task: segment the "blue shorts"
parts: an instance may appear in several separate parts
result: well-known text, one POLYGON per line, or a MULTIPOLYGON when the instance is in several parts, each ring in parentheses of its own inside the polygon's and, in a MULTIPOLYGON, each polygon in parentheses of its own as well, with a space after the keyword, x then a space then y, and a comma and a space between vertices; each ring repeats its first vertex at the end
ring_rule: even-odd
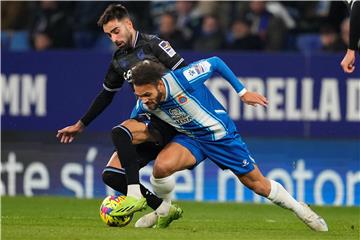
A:
POLYGON ((234 138, 227 138, 212 142, 204 142, 195 140, 187 136, 182 134, 177 134, 172 140, 172 142, 175 142, 185 147, 192 153, 196 160, 196 163, 194 167, 200 163, 207 158, 211 160, 216 164, 222 169, 230 169, 234 173, 238 175, 241 174, 245 174, 252 171, 254 168, 255 160, 251 156, 249 151, 246 145, 237 133, 234 138))

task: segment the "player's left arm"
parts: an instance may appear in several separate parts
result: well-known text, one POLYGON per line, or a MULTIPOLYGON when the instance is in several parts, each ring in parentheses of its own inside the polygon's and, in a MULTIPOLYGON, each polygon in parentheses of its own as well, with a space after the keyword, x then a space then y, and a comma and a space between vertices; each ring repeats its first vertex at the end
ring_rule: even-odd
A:
MULTIPOLYGON (((267 106, 268 100, 263 96, 255 92, 249 92, 232 71, 221 58, 217 57, 212 57, 205 60, 200 61, 196 64, 192 66, 194 68, 193 71, 201 73, 200 76, 188 81, 192 84, 198 84, 204 82, 212 76, 214 72, 218 73, 221 76, 228 81, 238 94, 243 102, 247 104, 255 106, 258 104, 263 106, 267 106), (200 72, 203 71, 203 73, 200 72)), ((183 74, 186 75, 186 73, 183 74)))
POLYGON ((151 41, 150 47, 151 47, 154 54, 165 67, 173 71, 180 68, 187 66, 187 65, 184 59, 180 54, 173 49, 169 42, 166 41, 156 37, 154 37, 151 41))

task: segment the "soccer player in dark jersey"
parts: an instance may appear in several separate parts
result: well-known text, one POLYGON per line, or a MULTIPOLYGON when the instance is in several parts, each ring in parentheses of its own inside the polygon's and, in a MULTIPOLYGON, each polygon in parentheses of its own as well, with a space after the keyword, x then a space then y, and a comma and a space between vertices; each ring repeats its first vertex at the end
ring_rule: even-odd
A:
MULTIPOLYGON (((136 227, 150 227, 159 221, 158 216, 166 215, 170 212, 178 216, 181 209, 171 206, 170 195, 175 185, 174 177, 159 179, 150 178, 154 191, 166 201, 163 201, 139 184, 139 168, 145 166, 149 161, 153 160, 161 149, 172 137, 175 132, 173 128, 155 117, 149 117, 147 115, 136 119, 129 119, 112 129, 112 139, 117 150, 120 145, 129 151, 114 152, 103 172, 103 181, 112 188, 126 195, 137 198, 144 196, 148 205, 155 210, 136 223, 136 227), (154 142, 135 145, 145 139, 150 139, 154 142)), ((112 4, 107 8, 99 19, 98 24, 118 48, 114 54, 103 83, 103 88, 93 102, 86 114, 75 124, 59 130, 57 136, 62 143, 71 143, 77 134, 82 132, 112 101, 115 94, 122 86, 125 81, 131 83, 131 69, 137 62, 148 59, 160 63, 171 70, 186 66, 184 59, 171 47, 169 43, 152 35, 143 34, 135 30, 133 24, 125 7, 119 4, 112 4)), ((165 217, 165 224, 157 225, 165 228, 168 224, 165 217)))
POLYGON ((354 62, 355 64, 356 54, 356 50, 359 50, 360 46, 360 1, 358 0, 347 0, 350 10, 350 26, 349 41, 349 45, 346 53, 341 63, 341 66, 346 73, 352 73, 355 69, 354 62))

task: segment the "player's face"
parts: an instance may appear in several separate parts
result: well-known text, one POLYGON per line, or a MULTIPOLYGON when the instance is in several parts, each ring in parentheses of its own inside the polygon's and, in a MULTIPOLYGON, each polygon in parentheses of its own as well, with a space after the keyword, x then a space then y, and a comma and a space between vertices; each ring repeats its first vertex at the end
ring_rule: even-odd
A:
POLYGON ((131 21, 127 18, 121 19, 123 20, 114 19, 103 25, 103 31, 108 35, 112 42, 116 44, 117 47, 122 48, 128 48, 132 46, 133 39, 132 34, 133 29, 134 31, 131 21))
POLYGON ((135 85, 134 86, 135 95, 140 98, 145 105, 151 110, 156 110, 154 109, 158 108, 160 102, 164 100, 165 93, 162 84, 161 80, 160 82, 161 83, 156 85, 150 84, 143 85, 139 86, 135 85))

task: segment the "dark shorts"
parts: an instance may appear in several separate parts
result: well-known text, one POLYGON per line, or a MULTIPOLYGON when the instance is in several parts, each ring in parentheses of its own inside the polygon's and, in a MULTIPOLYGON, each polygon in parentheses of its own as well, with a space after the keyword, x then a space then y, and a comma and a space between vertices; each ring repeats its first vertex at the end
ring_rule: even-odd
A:
POLYGON ((136 145, 136 149, 139 156, 138 162, 139 161, 140 168, 141 168, 147 165, 151 161, 155 159, 159 153, 173 138, 178 132, 170 125, 157 117, 153 115, 146 114, 142 114, 133 119, 138 121, 143 122, 147 125, 150 133, 156 141, 154 142, 147 142, 136 145))

